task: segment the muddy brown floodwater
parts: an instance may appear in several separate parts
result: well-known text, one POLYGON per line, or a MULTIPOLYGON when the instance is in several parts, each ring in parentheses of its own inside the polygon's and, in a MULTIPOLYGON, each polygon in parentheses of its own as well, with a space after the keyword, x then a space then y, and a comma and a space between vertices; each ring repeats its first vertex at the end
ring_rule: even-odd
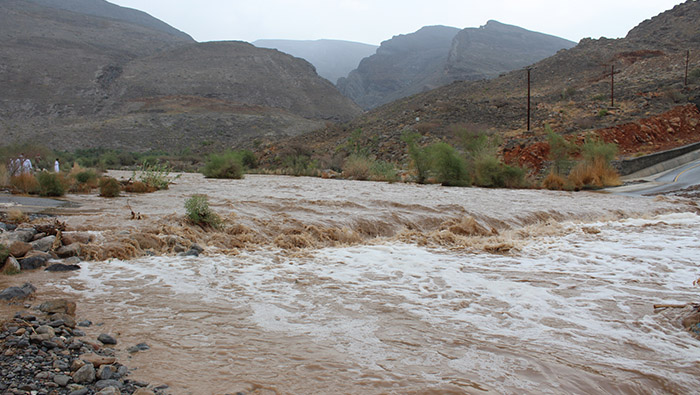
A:
MULTIPOLYGON (((205 180, 200 175, 184 174, 167 191, 109 199, 85 195, 68 196, 81 206, 62 210, 59 217, 72 229, 92 231, 100 243, 144 237, 196 241, 206 248, 200 257, 180 257, 168 252, 164 241, 157 256, 147 256, 143 244, 109 250, 122 258, 82 262, 79 272, 60 274, 37 272, 0 278, 2 288, 30 281, 38 287, 37 300, 66 294, 78 299, 78 315, 105 325, 90 328, 91 333, 112 332, 119 337, 118 354, 125 365, 136 368, 130 377, 168 386, 172 394, 277 393, 472 393, 695 393, 700 375, 700 342, 682 329, 676 311, 654 311, 653 303, 696 303, 699 289, 692 284, 699 276, 700 222, 695 201, 531 190, 500 190, 249 175, 243 180, 205 180), (225 218, 224 230, 205 232, 184 222, 184 200, 196 193, 208 195, 212 208, 225 218), (146 341, 152 349, 129 356, 126 347, 146 341), (130 210, 142 214, 142 220, 131 220, 130 210)), ((0 309, 6 315, 19 307, 3 305, 0 309)))

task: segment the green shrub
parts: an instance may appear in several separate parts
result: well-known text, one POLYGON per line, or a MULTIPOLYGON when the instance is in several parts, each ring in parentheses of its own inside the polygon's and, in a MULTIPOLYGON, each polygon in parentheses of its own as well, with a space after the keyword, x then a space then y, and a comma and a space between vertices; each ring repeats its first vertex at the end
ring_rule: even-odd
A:
POLYGON ((613 143, 606 143, 598 137, 588 135, 585 139, 583 146, 581 148, 583 159, 589 163, 593 163, 599 160, 601 160, 608 163, 614 159, 618 151, 617 145, 613 143))
POLYGON ((140 169, 134 171, 131 179, 140 181, 147 185, 150 188, 158 190, 168 189, 168 185, 181 176, 179 175, 174 177, 170 176, 172 169, 168 164, 162 163, 154 163, 152 164, 146 159, 139 168, 140 169))
POLYGON ((545 130, 547 134, 547 138, 549 145, 549 159, 553 162, 554 172, 557 174, 561 174, 571 167, 572 161, 571 156, 576 153, 578 147, 574 144, 566 140, 563 136, 552 131, 549 125, 545 125, 545 130))
POLYGON ((39 173, 38 172, 39 192, 41 196, 63 196, 65 193, 65 187, 56 173, 43 172, 39 173))
POLYGON ((243 170, 242 157, 233 151, 229 151, 221 154, 212 154, 208 157, 204 167, 201 172, 206 178, 229 179, 239 179, 243 178, 243 170))
POLYGON ((4 264, 6 260, 9 256, 10 255, 9 248, 4 244, 0 244, 0 266, 1 268, 4 264))
POLYGON ((468 170, 467 161, 457 152, 455 148, 448 144, 443 142, 439 142, 430 146, 431 163, 438 182, 445 186, 466 186, 472 183, 468 170))
POLYGON ((99 181, 100 196, 105 197, 117 197, 120 195, 121 187, 119 182, 115 179, 111 177, 104 177, 99 181))
POLYGON ((314 175, 318 169, 317 162, 311 159, 310 155, 302 154, 291 154, 283 157, 282 164, 283 170, 288 174, 296 176, 305 176, 314 175))
POLYGON ((689 72, 688 77, 688 82, 689 84, 693 84, 700 83, 700 68, 695 68, 689 72))
POLYGON ((78 183, 84 184, 89 183, 97 179, 97 175, 95 171, 91 169, 89 170, 81 171, 75 175, 75 178, 78 183))
POLYGON ((398 175, 396 169, 392 163, 383 161, 374 161, 370 169, 370 179, 374 181, 383 181, 394 182, 398 180, 398 175))
POLYGON ((423 184, 430 176, 430 172, 432 165, 432 156, 429 148, 419 146, 418 141, 421 137, 421 135, 416 133, 404 133, 402 140, 407 144, 409 156, 411 158, 414 169, 415 168, 417 177, 416 182, 423 184))
POLYGON ((221 224, 221 218, 210 209, 207 196, 205 195, 194 195, 185 201, 185 207, 188 220, 194 224, 204 227, 209 226, 217 229, 221 224))
POLYGON ((359 180, 367 180, 370 176, 371 167, 373 163, 373 161, 367 157, 362 155, 356 154, 351 154, 345 161, 343 168, 343 177, 350 179, 359 180))
POLYGON ((609 113, 607 109, 600 109, 596 116, 599 118, 601 118, 607 116, 609 113))

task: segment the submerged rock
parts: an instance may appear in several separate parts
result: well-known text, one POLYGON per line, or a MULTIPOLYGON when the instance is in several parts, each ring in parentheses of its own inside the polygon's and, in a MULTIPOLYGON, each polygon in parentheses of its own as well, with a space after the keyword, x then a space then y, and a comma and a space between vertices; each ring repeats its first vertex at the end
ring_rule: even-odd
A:
POLYGON ((80 269, 80 266, 75 264, 69 264, 71 265, 59 263, 57 264, 53 264, 46 268, 45 271, 56 272, 74 271, 80 269))

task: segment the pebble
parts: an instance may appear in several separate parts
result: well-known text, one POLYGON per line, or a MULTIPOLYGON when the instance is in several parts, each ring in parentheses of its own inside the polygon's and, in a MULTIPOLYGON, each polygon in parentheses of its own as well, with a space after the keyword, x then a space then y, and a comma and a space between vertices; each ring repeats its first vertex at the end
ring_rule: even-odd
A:
POLYGON ((117 341, 113 336, 106 334, 103 333, 98 336, 98 340, 104 344, 107 345, 116 345, 117 341))

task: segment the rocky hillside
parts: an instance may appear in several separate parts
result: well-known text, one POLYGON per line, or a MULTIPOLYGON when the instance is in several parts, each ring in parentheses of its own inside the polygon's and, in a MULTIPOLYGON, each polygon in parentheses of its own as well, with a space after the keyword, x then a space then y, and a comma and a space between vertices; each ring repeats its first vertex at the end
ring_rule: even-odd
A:
POLYGON ((445 64, 454 37, 460 30, 456 28, 443 26, 427 26, 414 33, 396 36, 389 40, 382 42, 376 54, 362 60, 356 70, 351 71, 347 78, 341 78, 337 84, 340 91, 345 95, 353 99, 357 104, 366 109, 370 109, 403 97, 440 86, 443 78, 445 64))
POLYGON ((0 2, 0 134, 4 143, 34 141, 60 149, 100 147, 140 150, 155 149, 174 150, 249 146, 259 138, 274 140, 280 136, 291 136, 319 128, 328 120, 349 120, 360 113, 360 109, 348 99, 342 96, 332 84, 318 76, 308 62, 277 51, 257 48, 242 42, 196 43, 186 35, 141 12, 121 8, 99 0, 73 0, 65 2, 46 0, 8 0, 0 2))
POLYGON ((448 81, 465 80, 476 80, 495 77, 502 73, 521 68, 553 55, 560 50, 573 47, 575 43, 558 37, 532 31, 490 20, 487 24, 478 28, 465 28, 458 33, 453 40, 445 68, 448 81))
POLYGON ((316 40, 281 40, 265 39, 256 41, 251 44, 261 48, 275 49, 306 60, 314 66, 319 75, 334 83, 341 77, 345 77, 358 66, 361 60, 375 53, 378 47, 374 45, 340 40, 330 40, 326 39, 316 40))
MULTIPOLYGON (((532 113, 531 128, 527 131, 527 74, 525 70, 516 70, 490 80, 455 82, 449 85, 390 103, 367 113, 343 128, 329 128, 321 133, 303 136, 305 147, 321 154, 333 147, 342 146, 352 137, 354 144, 365 144, 375 157, 406 164, 406 148, 400 137, 406 131, 418 132, 425 136, 424 143, 436 138, 456 141, 455 135, 459 130, 495 132, 504 137, 503 150, 512 161, 520 161, 518 155, 508 154, 545 140, 544 125, 550 125, 554 131, 575 138, 582 134, 657 116, 689 103, 700 104, 700 2, 690 0, 638 25, 623 39, 585 39, 573 48, 562 51, 533 65, 531 72, 532 92, 532 113), (684 86, 686 56, 688 49, 690 77, 688 85, 684 86), (611 103, 611 72, 614 65, 614 103, 611 103)), ((693 127, 693 113, 689 112, 682 123, 669 119, 658 123, 670 125, 666 133, 650 139, 640 134, 638 147, 626 146, 623 154, 633 156, 700 140, 700 136, 679 131, 686 125, 693 127)), ((625 127, 625 130, 639 130, 644 133, 644 128, 625 127)))
POLYGON ((357 70, 352 71, 346 79, 339 80, 338 86, 342 93, 354 100, 363 108, 370 109, 413 94, 430 90, 457 80, 476 80, 494 77, 504 72, 524 67, 554 54, 559 50, 573 47, 576 43, 556 37, 489 20, 486 25, 479 28, 467 28, 460 31, 455 28, 440 26, 425 27, 412 34, 397 36, 383 43, 375 55, 363 60, 357 70))
POLYGON ((103 0, 28 0, 42 6, 84 14, 117 20, 144 27, 154 30, 160 31, 192 41, 190 36, 155 18, 144 12, 129 8, 121 7, 103 0))

